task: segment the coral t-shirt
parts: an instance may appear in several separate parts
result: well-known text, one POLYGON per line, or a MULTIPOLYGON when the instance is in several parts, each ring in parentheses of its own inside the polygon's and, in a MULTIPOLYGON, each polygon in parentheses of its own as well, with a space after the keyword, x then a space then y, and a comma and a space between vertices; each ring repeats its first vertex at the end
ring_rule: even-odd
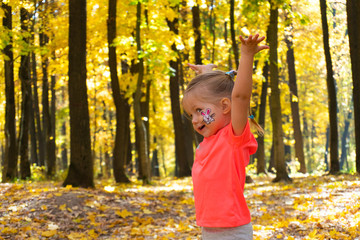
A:
POLYGON ((244 225, 251 222, 250 212, 248 208, 243 194, 246 175, 245 168, 249 162, 250 155, 255 153, 257 149, 257 143, 250 129, 248 121, 242 135, 238 136, 234 135, 231 123, 226 126, 215 134, 204 139, 199 145, 196 151, 195 160, 192 170, 192 174, 194 193, 197 225, 204 227, 234 227, 244 225))

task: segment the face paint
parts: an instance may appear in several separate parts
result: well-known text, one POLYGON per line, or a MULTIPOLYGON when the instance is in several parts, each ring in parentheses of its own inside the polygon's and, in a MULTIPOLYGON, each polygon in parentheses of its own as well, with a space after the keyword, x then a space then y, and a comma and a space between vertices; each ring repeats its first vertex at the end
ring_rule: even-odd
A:
POLYGON ((211 109, 207 108, 209 109, 206 109, 206 111, 201 111, 202 117, 203 115, 203 120, 206 124, 210 124, 212 122, 216 120, 213 118, 215 115, 215 113, 211 114, 209 113, 211 113, 211 109))

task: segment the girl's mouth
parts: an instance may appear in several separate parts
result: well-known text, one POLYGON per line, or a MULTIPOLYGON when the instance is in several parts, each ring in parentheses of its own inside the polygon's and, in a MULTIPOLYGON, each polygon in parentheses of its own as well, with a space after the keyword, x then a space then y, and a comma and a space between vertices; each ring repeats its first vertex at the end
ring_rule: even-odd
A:
POLYGON ((201 130, 206 126, 204 125, 199 128, 201 130))

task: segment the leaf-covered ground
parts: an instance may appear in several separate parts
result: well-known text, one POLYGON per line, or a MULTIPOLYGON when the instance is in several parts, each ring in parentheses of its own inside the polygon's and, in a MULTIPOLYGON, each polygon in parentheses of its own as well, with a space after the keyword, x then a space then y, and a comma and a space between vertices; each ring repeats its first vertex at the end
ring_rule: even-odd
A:
MULTIPOLYGON (((61 187, 61 183, 43 182, 8 184, 0 184, 0 239, 200 239, 200 228, 195 225, 195 218, 194 205, 190 178, 180 180, 168 179, 154 182, 153 186, 145 187, 137 184, 121 185, 112 185, 108 183, 98 183, 96 189, 73 188, 69 186, 65 188, 61 187)), ((254 239, 360 239, 360 176, 348 175, 335 176, 296 178, 292 184, 270 183, 270 178, 255 178, 255 183, 246 185, 246 195, 252 215, 254 230, 254 239)))

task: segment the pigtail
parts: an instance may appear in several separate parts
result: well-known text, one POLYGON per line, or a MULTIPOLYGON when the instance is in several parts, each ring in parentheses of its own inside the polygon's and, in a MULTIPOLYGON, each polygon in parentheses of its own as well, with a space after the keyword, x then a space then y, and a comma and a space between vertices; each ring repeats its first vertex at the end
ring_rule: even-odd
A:
POLYGON ((229 76, 232 81, 234 81, 235 76, 237 75, 237 71, 233 70, 229 71, 224 73, 228 76, 229 76))
POLYGON ((265 133, 263 128, 258 124, 254 118, 254 116, 251 112, 251 108, 249 106, 248 110, 249 108, 249 118, 248 116, 250 124, 250 125, 255 127, 257 131, 257 134, 262 137, 263 135, 264 137, 264 133, 265 133))

